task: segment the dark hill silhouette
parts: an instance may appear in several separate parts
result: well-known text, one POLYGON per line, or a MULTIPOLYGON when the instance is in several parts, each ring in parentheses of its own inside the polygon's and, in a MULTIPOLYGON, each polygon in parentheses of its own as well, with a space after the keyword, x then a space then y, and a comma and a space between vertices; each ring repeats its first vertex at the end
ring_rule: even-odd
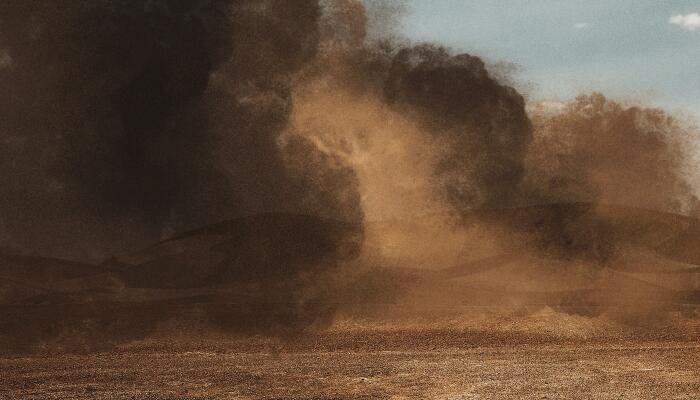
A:
POLYGON ((603 264, 608 264, 630 248, 655 253, 677 262, 696 266, 700 264, 700 220, 689 216, 623 206, 591 203, 554 203, 515 208, 478 210, 464 214, 466 224, 488 224, 500 230, 508 248, 515 250, 533 249, 545 256, 564 259, 581 259, 603 264))
MULTIPOLYGON (((641 301, 669 304, 699 303, 698 289, 692 283, 700 262, 700 225, 697 219, 681 215, 616 206, 575 203, 473 211, 462 216, 467 223, 482 224, 501 235, 503 253, 434 271, 391 269, 384 265, 364 265, 358 257, 364 240, 361 226, 312 216, 272 213, 231 220, 175 236, 132 255, 94 265, 0 252, 0 311, 5 317, 0 322, 0 342, 8 349, 26 348, 39 341, 75 335, 90 346, 138 338, 148 334, 162 321, 182 318, 229 331, 290 334, 327 321, 345 303, 384 301, 391 291, 409 288, 411 295, 420 296, 415 288, 441 293, 448 302, 499 305, 514 301, 547 304, 567 312, 597 314, 609 305, 628 308, 641 301), (689 283, 678 290, 662 283, 663 277, 685 274, 689 283), (352 268, 362 272, 334 287, 327 278, 352 268), (592 278, 570 279, 572 268, 586 271, 592 278), (509 276, 519 280, 508 283, 509 276)), ((412 226, 421 226, 419 217, 412 226)))
POLYGON ((79 336, 82 344, 96 345, 114 340, 128 340, 146 336, 162 320, 195 317, 222 329, 236 331, 272 331, 283 334, 300 330, 330 316, 336 305, 319 301, 314 293, 314 285, 325 273, 356 257, 362 245, 362 230, 360 226, 338 221, 308 216, 277 213, 252 216, 224 222, 183 234, 157 244, 133 256, 110 260, 98 266, 22 256, 7 255, 6 259, 14 261, 3 269, 11 280, 3 283, 14 287, 0 305, 4 317, 0 324, 0 340, 9 348, 21 348, 40 340, 49 340, 68 332, 79 336))
POLYGON ((36 284, 53 282, 68 279, 72 279, 86 276, 102 272, 104 271, 98 266, 60 259, 41 257, 36 257, 22 254, 8 250, 0 250, 0 277, 31 281, 36 284))
POLYGON ((125 268, 122 273, 129 287, 176 288, 209 287, 251 282, 268 283, 293 278, 302 273, 316 273, 335 266, 340 262, 352 259, 358 255, 362 244, 362 230, 360 226, 338 221, 302 215, 272 213, 241 218, 220 223, 180 235, 155 245, 125 260, 137 264, 132 268, 125 268))

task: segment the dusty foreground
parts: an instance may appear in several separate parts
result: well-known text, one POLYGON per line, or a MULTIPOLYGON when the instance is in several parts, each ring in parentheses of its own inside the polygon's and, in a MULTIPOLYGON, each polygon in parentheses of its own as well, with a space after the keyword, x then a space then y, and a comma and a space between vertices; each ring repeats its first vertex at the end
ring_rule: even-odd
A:
POLYGON ((510 399, 535 398, 658 399, 697 399, 700 395, 700 341, 689 337, 646 336, 640 339, 554 338, 522 333, 493 333, 454 329, 394 330, 343 329, 284 341, 255 337, 246 339, 167 341, 153 339, 123 346, 111 351, 92 354, 6 356, 0 360, 0 398, 16 399, 319 399, 390 398, 468 399, 487 398, 510 399))

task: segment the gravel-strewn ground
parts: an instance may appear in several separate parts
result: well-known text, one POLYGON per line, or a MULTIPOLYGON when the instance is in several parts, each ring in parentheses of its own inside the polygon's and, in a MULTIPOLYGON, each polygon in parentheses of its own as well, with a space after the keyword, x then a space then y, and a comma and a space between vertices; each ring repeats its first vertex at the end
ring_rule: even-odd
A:
POLYGON ((630 399, 696 399, 700 397, 700 341, 690 338, 671 338, 657 337, 605 339, 553 339, 529 334, 501 334, 453 329, 433 330, 370 330, 354 329, 334 331, 315 336, 281 342, 258 337, 238 340, 206 341, 193 340, 178 344, 156 340, 141 342, 107 352, 92 354, 9 356, 0 359, 0 398, 17 399, 180 399, 201 398, 224 399, 323 399, 367 398, 489 399, 558 398, 630 399))

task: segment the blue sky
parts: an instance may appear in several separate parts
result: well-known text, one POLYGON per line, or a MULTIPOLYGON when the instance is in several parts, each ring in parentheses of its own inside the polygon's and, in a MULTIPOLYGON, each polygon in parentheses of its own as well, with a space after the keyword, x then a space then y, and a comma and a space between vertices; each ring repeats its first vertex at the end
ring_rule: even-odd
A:
POLYGON ((665 106, 677 111, 685 111, 700 116, 700 14, 700 0, 403 0, 407 7, 401 23, 401 33, 414 41, 440 42, 458 51, 479 55, 491 62, 505 61, 515 63, 519 68, 516 78, 535 100, 566 100, 582 92, 601 91, 615 98, 639 100, 647 104, 665 106))

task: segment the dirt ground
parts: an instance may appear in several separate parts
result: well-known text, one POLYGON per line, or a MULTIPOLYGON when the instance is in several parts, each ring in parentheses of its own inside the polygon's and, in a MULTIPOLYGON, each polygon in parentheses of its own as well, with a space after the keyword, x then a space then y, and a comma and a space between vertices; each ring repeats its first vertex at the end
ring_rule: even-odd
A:
POLYGON ((543 399, 566 398, 607 399, 697 399, 700 395, 700 342, 692 337, 666 337, 662 335, 611 339, 543 336, 525 332, 513 333, 450 329, 351 329, 345 327, 310 336, 280 340, 258 337, 218 340, 192 338, 175 342, 153 339, 126 345, 108 352, 88 354, 37 354, 29 356, 6 356, 0 359, 0 398, 7 399, 413 399, 543 399))

